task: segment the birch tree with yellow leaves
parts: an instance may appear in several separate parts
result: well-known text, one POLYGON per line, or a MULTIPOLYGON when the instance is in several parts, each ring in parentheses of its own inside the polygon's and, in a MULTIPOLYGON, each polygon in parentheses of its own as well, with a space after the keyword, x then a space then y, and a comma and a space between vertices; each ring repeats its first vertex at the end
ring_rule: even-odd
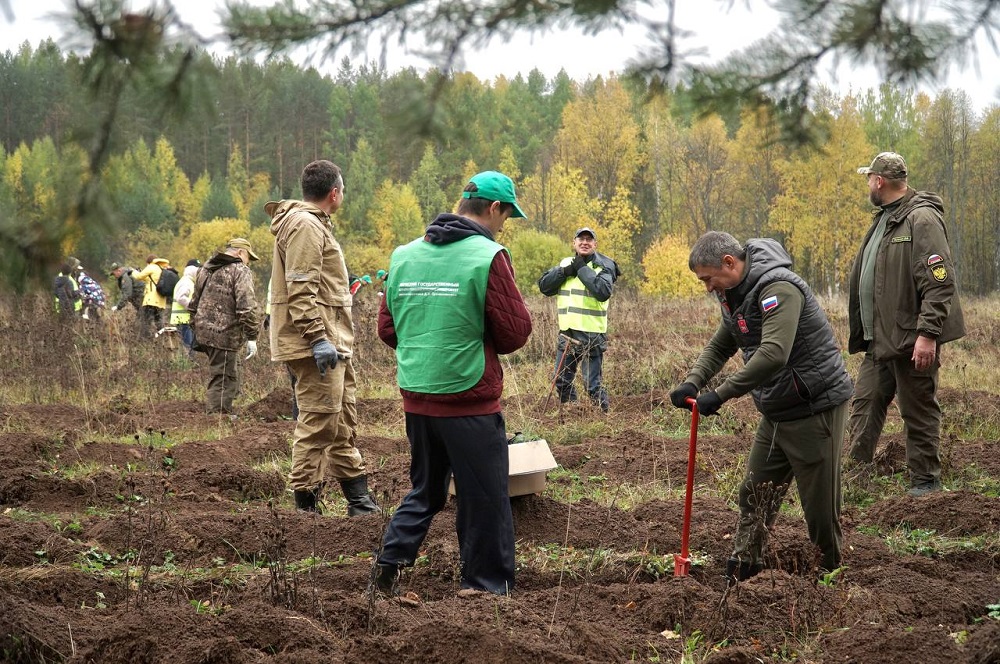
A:
POLYGON ((557 135, 557 161, 566 167, 580 169, 592 197, 605 201, 610 199, 620 187, 632 188, 634 178, 642 165, 643 156, 640 150, 640 129, 633 112, 631 99, 617 77, 610 77, 606 80, 599 78, 594 81, 591 94, 570 101, 563 110, 562 126, 557 135))
POLYGON ((776 198, 770 221, 772 227, 785 236, 785 247, 793 258, 793 269, 807 281, 815 292, 833 294, 845 288, 853 259, 872 220, 872 208, 869 202, 865 178, 855 173, 858 166, 869 163, 876 152, 866 138, 855 98, 848 96, 841 100, 838 107, 824 109, 830 120, 830 136, 822 149, 808 149, 794 155, 779 166, 782 193, 776 198))

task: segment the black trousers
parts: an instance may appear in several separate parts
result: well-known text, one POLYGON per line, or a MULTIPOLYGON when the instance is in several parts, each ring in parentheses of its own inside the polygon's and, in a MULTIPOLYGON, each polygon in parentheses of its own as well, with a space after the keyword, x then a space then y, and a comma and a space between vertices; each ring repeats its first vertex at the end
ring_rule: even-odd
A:
POLYGON ((502 414, 462 417, 433 417, 406 413, 406 428, 411 447, 410 476, 413 488, 394 513, 385 533, 379 563, 412 567, 434 517, 446 504, 450 474, 454 475, 457 498, 456 528, 460 547, 461 571, 461 586, 504 595, 513 589, 515 556, 513 524, 508 489, 509 462, 505 426, 502 414))

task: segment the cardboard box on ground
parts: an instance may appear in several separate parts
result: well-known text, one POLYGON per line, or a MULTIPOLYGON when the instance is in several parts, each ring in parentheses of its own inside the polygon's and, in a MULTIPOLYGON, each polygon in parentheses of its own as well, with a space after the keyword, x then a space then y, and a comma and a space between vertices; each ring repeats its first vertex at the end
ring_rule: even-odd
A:
MULTIPOLYGON (((557 464, 545 440, 541 439, 512 444, 508 445, 509 457, 509 496, 517 496, 538 493, 544 491, 547 472, 556 468, 557 464)), ((454 479, 449 483, 449 491, 450 495, 456 495, 454 479)))

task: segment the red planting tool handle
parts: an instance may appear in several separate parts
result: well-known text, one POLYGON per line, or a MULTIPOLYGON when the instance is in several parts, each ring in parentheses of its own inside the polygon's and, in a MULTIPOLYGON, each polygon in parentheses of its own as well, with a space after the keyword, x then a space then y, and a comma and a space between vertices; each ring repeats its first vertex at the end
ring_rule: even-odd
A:
POLYGON ((694 481, 694 476, 697 442, 697 433, 699 418, 699 413, 696 400, 690 397, 685 400, 691 407, 692 412, 687 473, 685 502, 681 540, 681 551, 679 555, 675 553, 674 560, 675 566, 674 577, 687 577, 690 570, 689 541, 694 481))

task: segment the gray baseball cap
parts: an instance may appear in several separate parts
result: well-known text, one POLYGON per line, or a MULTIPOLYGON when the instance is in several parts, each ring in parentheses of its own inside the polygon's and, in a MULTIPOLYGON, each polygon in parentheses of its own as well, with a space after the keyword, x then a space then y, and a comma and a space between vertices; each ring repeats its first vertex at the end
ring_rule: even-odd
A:
POLYGON ((907 176, 907 167, 905 161, 901 155, 893 152, 882 152, 875 157, 869 166, 857 168, 857 173, 863 175, 875 174, 888 179, 905 179, 907 176))

